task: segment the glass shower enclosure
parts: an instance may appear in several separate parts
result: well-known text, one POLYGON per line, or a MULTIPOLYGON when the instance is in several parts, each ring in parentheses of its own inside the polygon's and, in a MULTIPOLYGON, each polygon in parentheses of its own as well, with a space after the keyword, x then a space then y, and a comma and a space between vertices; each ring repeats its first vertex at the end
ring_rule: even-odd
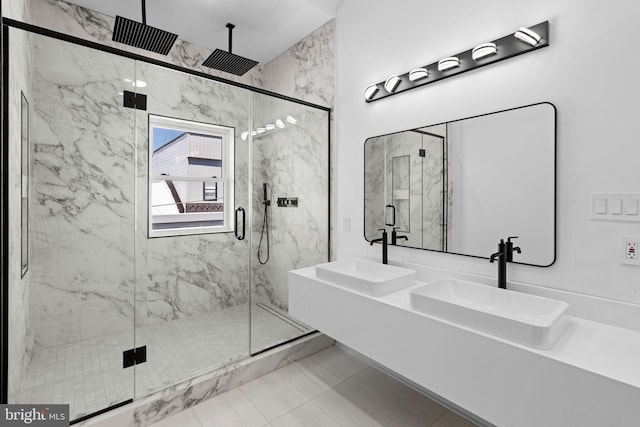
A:
POLYGON ((10 252, 19 255, 9 260, 9 351, 8 403, 69 403, 72 421, 133 400, 311 333, 311 329, 287 314, 287 271, 327 261, 329 242, 329 113, 327 109, 137 58, 10 27, 5 30, 8 64, 8 119, 10 124, 29 114, 27 131, 11 126, 6 143, 12 167, 7 188, 9 200, 26 198, 28 202, 9 205, 9 225, 26 216, 28 229, 11 227, 10 252), (26 271, 20 259, 25 240, 29 245, 26 271), (29 135, 26 154, 12 148, 22 145, 24 131, 29 135), (28 191, 17 189, 16 182, 28 184, 28 191))

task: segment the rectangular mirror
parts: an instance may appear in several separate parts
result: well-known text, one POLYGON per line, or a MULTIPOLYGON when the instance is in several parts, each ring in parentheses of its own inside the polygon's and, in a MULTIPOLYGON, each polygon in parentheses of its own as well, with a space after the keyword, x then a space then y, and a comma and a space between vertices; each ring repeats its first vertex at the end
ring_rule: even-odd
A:
POLYGON ((400 246, 485 258, 496 251, 499 239, 518 235, 517 245, 523 253, 514 253, 514 262, 538 266, 549 266, 555 261, 555 148, 556 110, 550 102, 532 105, 370 138, 364 144, 364 234, 367 241, 380 237, 378 229, 386 226, 390 234, 389 243, 400 246))

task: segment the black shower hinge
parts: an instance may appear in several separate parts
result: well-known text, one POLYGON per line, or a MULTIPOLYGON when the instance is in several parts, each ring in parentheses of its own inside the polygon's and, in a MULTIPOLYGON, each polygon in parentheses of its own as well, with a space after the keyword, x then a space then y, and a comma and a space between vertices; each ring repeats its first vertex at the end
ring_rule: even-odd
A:
POLYGON ((426 157, 426 150, 424 149, 419 149, 419 157, 426 157))
POLYGON ((142 110, 147 110, 147 96, 140 93, 136 93, 128 91, 123 92, 124 103, 124 107, 137 109, 142 110))
POLYGON ((146 357, 147 351, 145 346, 140 347, 124 351, 123 354, 123 368, 127 368, 132 366, 146 362, 146 357))

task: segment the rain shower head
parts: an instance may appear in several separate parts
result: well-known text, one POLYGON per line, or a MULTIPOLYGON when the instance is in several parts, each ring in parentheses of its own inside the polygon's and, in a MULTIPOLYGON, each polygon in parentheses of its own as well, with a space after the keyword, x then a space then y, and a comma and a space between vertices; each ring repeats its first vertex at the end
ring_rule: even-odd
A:
POLYGON ((258 62, 232 53, 232 31, 235 26, 229 22, 226 26, 229 30, 229 51, 227 52, 217 48, 203 63, 204 66, 240 76, 244 75, 248 71, 259 63, 258 62))
POLYGON ((170 32, 146 25, 146 13, 145 0, 141 0, 142 4, 142 23, 125 18, 121 16, 116 16, 116 19, 113 32, 113 41, 125 44, 157 53, 167 55, 171 49, 178 36, 170 32))

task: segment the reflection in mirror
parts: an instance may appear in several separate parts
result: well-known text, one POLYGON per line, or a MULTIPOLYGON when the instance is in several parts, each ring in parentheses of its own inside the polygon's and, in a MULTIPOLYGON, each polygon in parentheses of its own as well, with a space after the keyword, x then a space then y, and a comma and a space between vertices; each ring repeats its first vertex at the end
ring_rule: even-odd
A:
POLYGON ((551 265, 555 258, 555 108, 549 102, 533 105, 367 139, 364 146, 365 168, 365 238, 369 241, 379 236, 378 229, 385 225, 393 232, 390 243, 403 246, 487 258, 493 253, 500 238, 519 236, 518 244, 522 249, 522 254, 514 254, 514 262, 542 266, 551 265))

